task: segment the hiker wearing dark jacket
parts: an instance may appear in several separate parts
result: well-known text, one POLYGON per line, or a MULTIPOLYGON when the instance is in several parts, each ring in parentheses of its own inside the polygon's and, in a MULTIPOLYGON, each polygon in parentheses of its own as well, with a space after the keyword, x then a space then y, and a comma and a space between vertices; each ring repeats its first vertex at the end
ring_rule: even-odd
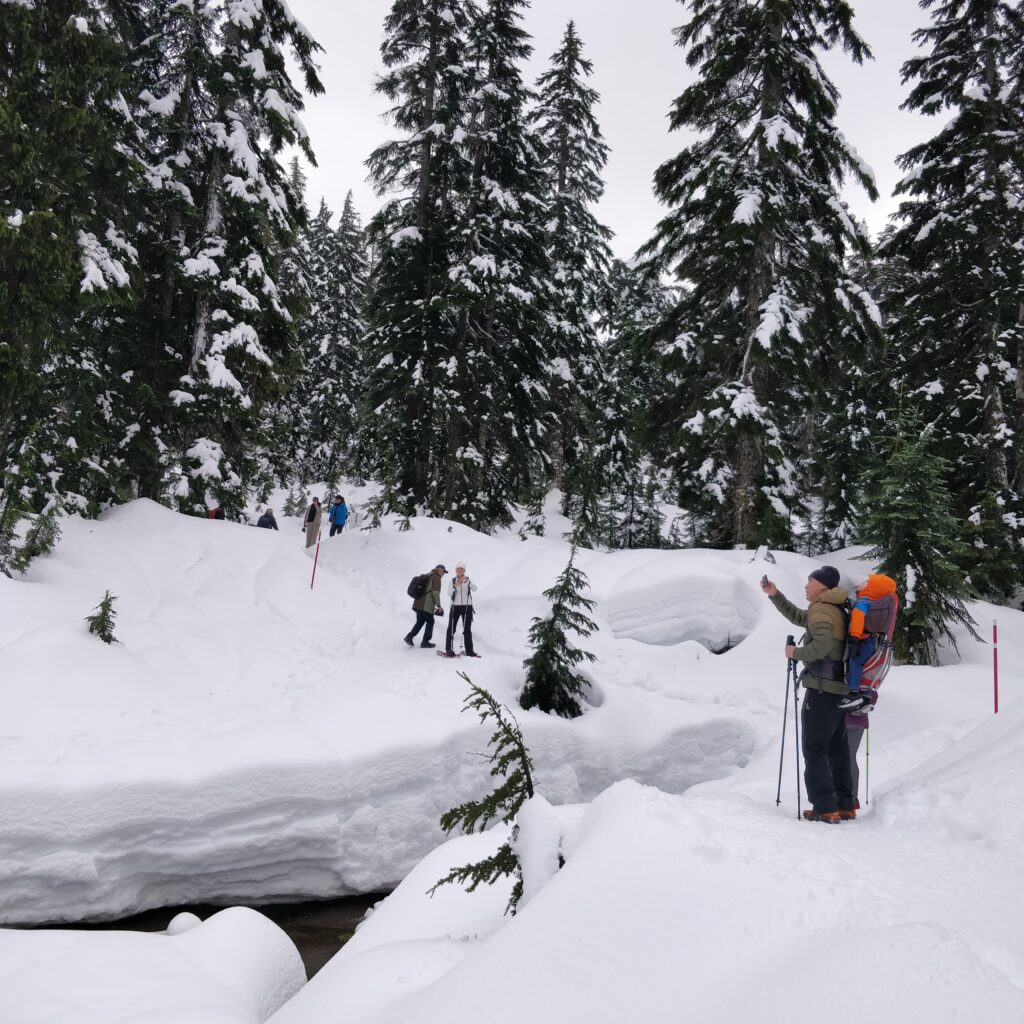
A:
POLYGON ((431 640, 435 616, 443 615, 440 597, 443 576, 448 572, 443 564, 438 564, 428 576, 427 588, 422 597, 413 600, 412 608, 416 614, 416 621, 413 628, 404 638, 406 644, 413 647, 414 639, 422 627, 424 631, 420 646, 424 648, 432 648, 436 646, 431 640))
POLYGON ((268 508, 259 519, 256 527, 277 530, 279 529, 272 509, 268 508))
POLYGON ((846 590, 838 586, 840 578, 838 570, 830 566, 824 566, 811 573, 805 586, 808 608, 804 611, 785 598, 772 581, 762 581, 762 588, 778 611, 791 622, 806 629, 801 644, 786 646, 786 657, 803 663, 800 679, 805 689, 801 715, 801 743, 805 764, 804 779, 812 810, 804 812, 805 818, 833 823, 855 817, 849 749, 845 724, 845 709, 840 707, 848 692, 844 679, 844 657, 848 627, 844 606, 848 596, 846 590))

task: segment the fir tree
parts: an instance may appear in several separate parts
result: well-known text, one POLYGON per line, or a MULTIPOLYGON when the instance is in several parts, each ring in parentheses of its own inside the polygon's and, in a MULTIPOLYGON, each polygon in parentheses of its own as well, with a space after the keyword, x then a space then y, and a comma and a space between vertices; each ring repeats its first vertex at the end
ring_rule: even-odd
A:
POLYGON ((300 326, 299 336, 304 358, 304 370, 288 401, 300 438, 298 446, 305 479, 335 482, 349 465, 357 428, 356 403, 362 389, 359 343, 363 332, 362 301, 365 284, 365 260, 358 217, 349 194, 338 230, 331 227, 332 214, 323 198, 318 212, 305 233, 308 256, 308 281, 311 301, 309 311, 300 326))
POLYGON ((915 41, 926 51, 903 65, 903 81, 912 85, 904 108, 927 115, 942 115, 943 127, 929 140, 907 151, 898 161, 908 173, 896 190, 903 197, 885 253, 904 260, 907 268, 892 329, 908 385, 926 399, 925 414, 953 468, 954 509, 967 523, 972 546, 965 564, 981 594, 997 599, 1011 595, 1024 571, 1024 448, 1017 438, 1024 425, 1024 400, 1019 375, 1024 363, 1024 250, 1024 106, 1023 102, 1024 18, 1018 5, 998 0, 929 0, 920 6, 933 12, 931 24, 915 33, 915 41))
POLYGON ((114 608, 114 602, 118 599, 107 590, 101 602, 93 614, 86 617, 89 632, 99 637, 104 643, 111 644, 116 642, 114 631, 117 614, 114 608))
POLYGON ((591 544, 601 530, 596 520, 599 484, 594 456, 598 423, 594 398, 603 375, 595 319, 608 278, 611 231, 599 222, 592 211, 604 192, 602 173, 609 154, 593 111, 600 97, 586 82, 594 70, 591 62, 583 57, 582 43, 571 20, 558 50, 552 55, 549 69, 537 79, 538 102, 531 116, 543 153, 542 169, 549 189, 547 247, 553 292, 544 344, 549 362, 549 387, 553 408, 550 450, 563 497, 563 511, 574 519, 577 542, 591 544))
POLYGON ((130 366, 142 429, 136 445, 140 492, 156 497, 172 492, 183 508, 200 508, 208 497, 238 512, 250 483, 262 471, 271 441, 265 408, 280 398, 298 367, 293 318, 304 297, 295 293, 295 228, 303 221, 303 207, 277 157, 288 144, 297 146, 306 160, 314 162, 299 116, 303 103, 285 62, 290 52, 310 93, 322 92, 313 58, 319 47, 279 0, 222 0, 204 5, 147 0, 146 38, 139 43, 140 115, 151 163, 149 213, 142 250, 146 284, 133 326, 143 355, 130 366))
POLYGON ((481 884, 491 884, 501 876, 512 876, 515 880, 506 912, 514 915, 523 893, 522 869, 513 845, 519 828, 514 822, 523 803, 534 796, 533 765, 520 728, 510 710, 498 703, 488 691, 473 684, 465 673, 459 674, 470 686, 472 692, 465 698, 463 710, 476 710, 481 722, 494 721, 495 730, 489 741, 491 753, 488 759, 491 776, 502 780, 497 789, 480 800, 467 802, 446 812, 439 822, 447 835, 459 827, 465 833, 484 831, 492 820, 513 823, 512 840, 502 845, 495 854, 479 862, 454 869, 429 890, 431 894, 442 885, 454 882, 468 883, 467 890, 472 892, 481 884))
POLYGON ((966 555, 957 520, 952 513, 948 482, 949 464, 936 452, 936 441, 931 431, 923 428, 916 413, 902 411, 883 437, 865 474, 865 490, 869 495, 858 531, 863 541, 873 545, 864 557, 878 564, 877 571, 895 579, 904 598, 894 638, 894 652, 899 659, 913 664, 939 665, 940 648, 946 644, 957 650, 953 626, 961 625, 977 640, 974 624, 965 602, 976 595, 960 567, 966 555))
POLYGON ((127 48, 112 16, 112 5, 93 0, 55 0, 50 4, 0 4, 0 151, 4 158, 0 181, 0 433, 0 563, 6 571, 20 517, 48 507, 67 485, 108 469, 100 444, 76 444, 79 428, 89 435, 103 416, 107 338, 84 329, 86 315, 101 316, 130 297, 128 289, 137 254, 131 240, 132 218, 125 201, 139 186, 136 140, 123 90, 127 90, 127 48))
POLYGON ((653 427, 669 438, 683 503, 704 526, 702 541, 719 545, 788 541, 790 515, 799 510, 798 449, 794 444, 795 426, 823 385, 815 374, 814 354, 838 336, 847 344, 873 345, 878 323, 875 305, 843 268, 846 250, 866 250, 867 240, 845 210, 839 189, 847 174, 876 196, 871 175, 835 126, 838 93, 822 67, 820 56, 837 45, 859 64, 871 54, 852 26, 852 9, 845 0, 797 0, 752 4, 744 0, 688 0, 689 19, 675 34, 698 78, 673 104, 671 127, 696 133, 697 138, 656 172, 656 193, 671 210, 643 250, 652 276, 670 270, 681 285, 678 301, 662 325, 660 350, 670 392, 654 412, 653 427))
POLYGON ((446 365, 445 398, 437 409, 442 431, 441 463, 433 483, 432 509, 480 529, 511 523, 513 504, 529 492, 536 461, 543 445, 542 422, 548 409, 547 366, 541 344, 550 285, 543 230, 545 222, 544 181, 537 141, 528 125, 526 106, 532 95, 522 82, 521 67, 532 50, 521 24, 525 0, 488 0, 470 26, 468 52, 474 67, 466 124, 466 151, 471 165, 465 205, 459 219, 459 252, 449 272, 456 323, 454 345, 446 365))
MULTIPOLYGON (((631 548, 647 546, 641 538, 651 539, 651 508, 646 498, 653 485, 654 468, 649 457, 648 442, 656 439, 646 437, 646 417, 659 389, 650 370, 648 339, 651 329, 670 309, 671 295, 659 281, 647 279, 625 263, 616 260, 612 266, 604 308, 599 323, 606 337, 601 351, 605 368, 598 393, 599 432, 596 453, 603 489, 605 510, 601 523, 603 538, 610 548, 631 548)), ((660 535, 660 518, 654 532, 660 535)))
POLYGON ((597 603, 582 594, 588 583, 586 575, 574 565, 577 552, 573 546, 568 564, 553 586, 543 593, 552 606, 549 615, 544 618, 534 617, 528 639, 535 652, 523 662, 527 675, 520 703, 525 710, 536 707, 547 713, 553 712, 564 718, 577 717, 583 713, 582 703, 586 680, 574 670, 583 661, 594 662, 594 655, 578 648, 569 639, 570 632, 586 638, 597 626, 587 615, 597 603))
POLYGON ((455 217, 470 176, 465 153, 463 116, 468 75, 465 35, 476 8, 467 0, 395 0, 385 23, 386 36, 380 52, 386 69, 376 89, 394 104, 388 116, 400 135, 377 148, 367 161, 377 194, 390 197, 368 226, 369 241, 374 254, 373 288, 366 309, 369 375, 361 447, 375 457, 374 469, 384 487, 370 512, 373 519, 390 510, 405 518, 426 505, 443 460, 442 406, 446 403, 457 322, 450 298, 450 274, 458 241, 455 217))

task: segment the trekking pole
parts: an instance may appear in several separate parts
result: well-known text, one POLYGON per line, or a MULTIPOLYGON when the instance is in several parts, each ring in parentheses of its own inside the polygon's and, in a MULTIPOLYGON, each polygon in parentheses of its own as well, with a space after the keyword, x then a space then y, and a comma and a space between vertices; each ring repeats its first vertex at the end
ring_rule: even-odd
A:
POLYGON ((785 743, 788 712, 789 692, 791 673, 791 669, 790 662, 787 661, 786 686, 780 749, 780 754, 776 806, 780 806, 785 743))
MULTIPOLYGON (((801 821, 802 815, 801 805, 802 793, 800 774, 800 752, 798 695, 799 685, 796 659, 789 659, 789 665, 793 680, 794 722, 794 743, 795 751, 794 758, 796 774, 797 802, 797 819, 801 821)), ((795 638, 792 636, 787 636, 787 646, 795 646, 795 638)))
POLYGON ((866 768, 865 805, 870 804, 870 727, 865 730, 866 758, 866 768))
POLYGON ((317 565, 320 544, 322 532, 318 532, 318 534, 311 580, 311 590, 314 588, 315 576, 317 565))
POLYGON ((994 694, 994 713, 998 714, 999 709, 998 688, 998 623, 994 619, 992 628, 993 634, 993 672, 994 694))

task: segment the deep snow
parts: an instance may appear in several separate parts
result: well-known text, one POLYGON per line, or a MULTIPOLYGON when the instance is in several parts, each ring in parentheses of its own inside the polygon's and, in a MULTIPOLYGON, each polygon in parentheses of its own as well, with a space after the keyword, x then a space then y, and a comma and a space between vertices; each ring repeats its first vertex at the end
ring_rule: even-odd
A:
MULTIPOLYGON (((1022 613, 977 605, 981 627, 1000 619, 1004 711, 991 716, 990 647, 962 641, 963 663, 935 669, 894 668, 870 729, 872 802, 857 822, 834 829, 795 821, 794 765, 787 750, 783 807, 774 802, 785 670, 781 649, 789 627, 756 589, 765 571, 795 600, 813 562, 783 552, 772 566, 746 552, 580 552, 597 604, 591 708, 574 723, 516 710, 537 765, 539 800, 523 826, 528 902, 515 920, 502 917, 508 888, 423 894, 451 865, 494 847, 504 832, 443 842, 436 822, 442 810, 485 789, 484 728, 459 711, 466 689, 460 668, 515 709, 528 623, 569 554, 560 538, 486 537, 438 520, 323 540, 315 591, 298 521, 280 518, 282 533, 183 517, 139 501, 92 522, 70 520, 55 556, 37 562, 24 583, 0 579, 0 696, 5 705, 0 783, 0 920, 11 923, 119 914, 164 903, 335 895, 402 883, 326 969, 273 1017, 276 1022, 517 1019, 610 1021, 746 1020, 1024 1020, 1024 804, 1017 783, 1024 761, 1019 665, 1024 651, 1022 613), (462 558, 476 584, 478 661, 447 662, 400 642, 412 619, 404 591, 411 574, 462 558), (108 587, 119 597, 118 646, 107 647, 86 633, 82 620, 108 587), (567 864, 553 872, 558 831, 567 864)), ((82 950, 32 974, 40 994, 95 955, 82 950)), ((830 559, 854 580, 871 568, 848 554, 830 559)), ((161 968, 152 966, 154 994, 169 991, 161 968)), ((176 1021, 174 999, 152 996, 176 1021)), ((13 950, 26 933, 0 932, 13 950)), ((53 1020, 42 1012, 4 1020, 53 1020)))

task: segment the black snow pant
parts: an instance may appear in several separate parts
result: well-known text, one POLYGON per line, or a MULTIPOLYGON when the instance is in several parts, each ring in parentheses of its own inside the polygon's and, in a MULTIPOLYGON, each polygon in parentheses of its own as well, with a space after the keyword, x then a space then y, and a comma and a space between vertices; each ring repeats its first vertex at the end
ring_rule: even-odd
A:
POLYGON ((344 524, 332 523, 330 528, 329 537, 333 537, 337 533, 342 532, 344 528, 344 524))
POLYGON ((470 656, 474 655, 472 632, 473 608, 468 605, 451 605, 450 614, 446 636, 446 653, 453 653, 453 643, 456 627, 459 619, 464 617, 464 637, 465 653, 470 656))
POLYGON ((845 718, 847 713, 837 706, 844 696, 805 688, 801 717, 801 743, 805 764, 804 778, 807 794, 814 811, 821 813, 853 809, 854 798, 845 718))
POLYGON ((434 625, 434 614, 417 609, 415 610, 416 618, 416 622, 414 627, 408 635, 410 639, 415 638, 422 627, 424 629, 422 643, 426 644, 431 641, 434 625))

